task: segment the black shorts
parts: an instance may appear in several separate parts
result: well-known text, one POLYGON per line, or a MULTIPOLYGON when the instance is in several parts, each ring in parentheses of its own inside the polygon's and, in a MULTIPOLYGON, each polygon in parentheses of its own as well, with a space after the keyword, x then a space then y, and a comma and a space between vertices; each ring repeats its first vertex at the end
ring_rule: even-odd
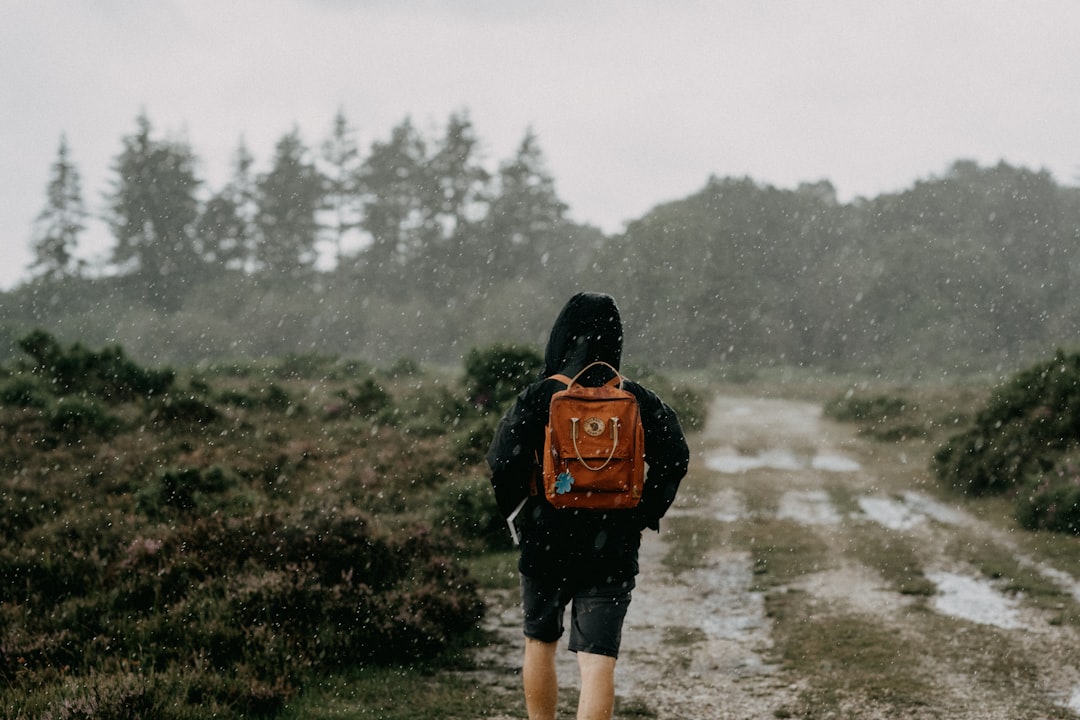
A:
POLYGON ((550 583, 522 575, 521 584, 524 614, 524 633, 527 637, 546 642, 554 642, 562 636, 564 629, 563 620, 566 606, 571 603, 571 627, 569 649, 574 652, 585 652, 613 657, 618 657, 623 622, 631 599, 631 592, 635 585, 633 578, 600 585, 576 586, 566 581, 550 583))

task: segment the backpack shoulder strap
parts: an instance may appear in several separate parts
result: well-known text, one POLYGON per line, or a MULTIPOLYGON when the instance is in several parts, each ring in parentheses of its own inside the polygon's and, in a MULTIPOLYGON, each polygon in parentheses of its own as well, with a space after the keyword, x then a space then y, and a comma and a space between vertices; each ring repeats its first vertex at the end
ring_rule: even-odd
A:
POLYGON ((554 374, 550 376, 549 375, 548 379, 553 379, 558 381, 567 386, 571 385, 572 379, 565 375, 561 374, 554 374))

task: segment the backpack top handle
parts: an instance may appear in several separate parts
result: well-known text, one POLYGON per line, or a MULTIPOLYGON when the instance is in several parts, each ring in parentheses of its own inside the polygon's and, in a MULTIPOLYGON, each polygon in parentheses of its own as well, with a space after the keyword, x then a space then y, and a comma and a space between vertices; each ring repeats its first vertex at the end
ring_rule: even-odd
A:
POLYGON ((578 379, 587 371, 593 367, 598 365, 607 367, 614 374, 613 378, 605 383, 605 384, 622 389, 625 378, 614 366, 604 361, 595 361, 586 366, 573 377, 567 385, 568 389, 575 384, 579 384, 578 379))

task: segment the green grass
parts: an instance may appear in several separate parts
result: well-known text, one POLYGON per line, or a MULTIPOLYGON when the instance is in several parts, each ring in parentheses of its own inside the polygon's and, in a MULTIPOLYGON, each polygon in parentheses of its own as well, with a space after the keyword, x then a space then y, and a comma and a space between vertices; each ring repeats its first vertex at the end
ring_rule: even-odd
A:
POLYGON ((521 712, 522 701, 519 693, 497 692, 469 675, 443 672, 425 672, 421 667, 370 667, 349 673, 326 677, 309 687, 303 695, 287 705, 285 711, 278 717, 284 720, 414 720, 418 718, 438 718, 446 720, 474 720, 480 717, 502 713, 512 714, 521 712))
POLYGON ((675 574, 692 570, 700 566, 701 561, 710 550, 721 543, 726 532, 725 524, 717 520, 695 516, 677 516, 664 520, 669 547, 664 559, 665 565, 675 574))
POLYGON ((758 590, 785 584, 807 574, 824 570, 831 566, 828 546, 813 530, 797 522, 789 520, 757 518, 751 522, 741 523, 733 529, 732 543, 751 552, 754 573, 758 590))
POLYGON ((892 632, 870 619, 855 614, 831 613, 800 591, 774 592, 766 596, 767 612, 774 622, 774 650, 785 669, 802 679, 805 687, 800 696, 800 708, 795 716, 810 718, 843 716, 841 711, 854 705, 863 710, 871 702, 887 707, 891 717, 901 716, 905 711, 933 704, 933 686, 918 662, 923 652, 918 643, 892 632))
POLYGON ((499 552, 491 552, 470 556, 463 560, 471 575, 482 588, 493 589, 514 589, 518 587, 520 582, 517 566, 518 556, 518 550, 511 550, 499 552))
POLYGON ((918 596, 932 596, 936 590, 935 584, 926 578, 917 550, 911 542, 898 534, 884 534, 868 526, 856 527, 847 530, 851 538, 845 548, 845 553, 861 564, 877 570, 889 588, 903 595, 918 596))
MULTIPOLYGON (((1053 624, 1080 627, 1080 604, 1058 583, 1039 572, 1038 568, 1019 559, 1013 550, 986 538, 958 530, 946 548, 948 554, 974 567, 986 577, 999 582, 1002 591, 1020 598, 1028 605, 1055 613, 1053 624)), ((1052 537, 1042 534, 1040 541, 1053 547, 1064 544, 1062 536, 1052 537)))

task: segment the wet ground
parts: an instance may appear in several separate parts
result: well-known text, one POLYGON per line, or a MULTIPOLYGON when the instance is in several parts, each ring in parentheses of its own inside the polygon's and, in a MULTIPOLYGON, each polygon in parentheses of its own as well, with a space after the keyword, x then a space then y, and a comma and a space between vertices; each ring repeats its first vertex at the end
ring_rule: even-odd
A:
MULTIPOLYGON (((852 428, 824 420, 816 404, 770 399, 723 397, 715 401, 706 430, 694 439, 696 468, 680 492, 668 525, 692 527, 686 520, 731 529, 780 520, 797 525, 830 548, 844 548, 861 538, 897 538, 920 552, 921 575, 931 588, 920 594, 901 594, 884 581, 878 568, 857 563, 836 551, 821 567, 798 575, 789 585, 767 591, 804 593, 821 612, 857 617, 926 645, 918 670, 932 689, 928 702, 903 705, 903 717, 954 718, 1080 717, 1079 641, 1071 625, 1056 623, 1054 612, 1035 606, 948 550, 955 535, 985 538, 1062 590, 1064 600, 1080 603, 1080 581, 1072 574, 1021 551, 1006 531, 979 520, 959 506, 927 492, 925 458, 906 458, 902 449, 883 449, 855 436, 852 428), (957 666, 949 659, 952 645, 986 637, 984 657, 957 666), (1006 680, 980 678, 980 661, 1006 680), (1015 677, 1000 668, 1017 656, 1015 677)), ((743 543, 701 545, 667 532, 646 535, 641 554, 642 571, 626 623, 617 674, 618 716, 669 719, 807 717, 896 718, 898 709, 877 698, 822 710, 806 703, 809 679, 778 657, 765 596, 756 581, 753 555, 743 543), (693 548, 701 557, 671 559, 684 548, 693 548)), ((515 592, 493 595, 489 624, 501 640, 478 655, 494 692, 519 692, 520 624, 515 592)), ((562 651, 557 669, 568 695, 574 695, 578 674, 573 653, 562 651)), ((857 700, 858 686, 847 691, 857 700)))

